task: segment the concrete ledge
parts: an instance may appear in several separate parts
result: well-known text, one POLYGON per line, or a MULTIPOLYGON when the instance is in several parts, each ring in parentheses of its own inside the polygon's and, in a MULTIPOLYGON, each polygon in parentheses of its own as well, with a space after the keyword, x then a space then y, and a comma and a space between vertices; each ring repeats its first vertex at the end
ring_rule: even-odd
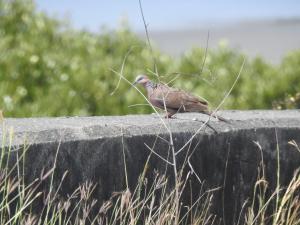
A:
MULTIPOLYGON (((91 180, 98 184, 94 195, 101 201, 108 199, 113 191, 125 190, 125 180, 123 160, 123 148, 125 151, 130 187, 134 188, 139 175, 142 171, 150 151, 145 147, 145 143, 152 147, 155 141, 154 150, 164 157, 168 157, 169 144, 162 139, 168 140, 169 134, 159 118, 154 115, 130 115, 126 116, 51 118, 5 119, 1 131, 1 140, 7 140, 0 146, 5 147, 9 146, 8 138, 3 139, 4 134, 8 135, 9 128, 13 127, 14 132, 12 148, 17 150, 26 141, 30 146, 26 156, 25 169, 25 179, 30 181, 39 176, 42 168, 52 168, 57 148, 59 147, 54 185, 58 185, 63 174, 66 169, 69 173, 61 191, 61 195, 65 195, 73 191, 81 183, 87 180, 91 180)), ((190 145, 177 156, 179 165, 187 154, 191 153, 187 148, 196 149, 191 158, 191 163, 195 171, 206 184, 207 188, 223 187, 214 195, 212 211, 222 218, 225 214, 224 220, 229 224, 236 221, 242 206, 246 199, 251 197, 257 176, 257 169, 261 160, 260 152, 254 142, 258 142, 262 147, 270 191, 274 190, 276 183, 276 147, 278 142, 280 151, 281 177, 282 184, 287 184, 293 176, 293 171, 300 166, 300 154, 287 142, 294 139, 300 146, 300 110, 289 110, 285 111, 223 111, 219 114, 230 120, 230 124, 211 119, 208 126, 199 131, 190 145)), ((172 132, 175 149, 180 149, 195 133, 208 117, 201 114, 179 114, 176 119, 164 120, 172 132)), ((153 154, 149 163, 148 175, 151 179, 154 169, 162 173, 167 164, 153 154)), ((196 199, 200 185, 194 175, 190 177, 193 188, 193 195, 196 199)), ((16 156, 12 155, 11 160, 11 166, 16 160, 16 156)), ((190 199, 188 191, 183 198, 190 199)), ((169 176, 172 181, 172 175, 170 171, 169 176)))

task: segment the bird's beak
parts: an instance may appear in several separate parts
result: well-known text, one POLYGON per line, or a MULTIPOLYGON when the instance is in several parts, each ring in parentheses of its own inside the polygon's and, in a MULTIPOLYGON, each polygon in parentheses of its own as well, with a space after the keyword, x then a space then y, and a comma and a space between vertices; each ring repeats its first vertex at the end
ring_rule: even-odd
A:
POLYGON ((136 87, 137 81, 136 81, 134 82, 133 82, 131 87, 129 88, 133 88, 135 85, 136 87))

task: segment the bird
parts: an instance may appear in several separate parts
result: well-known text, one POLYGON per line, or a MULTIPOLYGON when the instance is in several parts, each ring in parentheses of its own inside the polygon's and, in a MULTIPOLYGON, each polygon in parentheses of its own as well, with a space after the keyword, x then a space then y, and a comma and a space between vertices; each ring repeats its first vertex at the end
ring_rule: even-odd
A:
POLYGON ((208 102, 192 94, 180 89, 174 88, 162 83, 156 83, 150 80, 147 75, 138 75, 133 83, 134 86, 138 84, 142 85, 146 89, 149 102, 155 107, 166 110, 166 118, 172 118, 177 113, 193 112, 197 112, 212 116, 222 121, 226 122, 228 121, 224 118, 214 115, 212 111, 210 111, 208 106, 208 102))

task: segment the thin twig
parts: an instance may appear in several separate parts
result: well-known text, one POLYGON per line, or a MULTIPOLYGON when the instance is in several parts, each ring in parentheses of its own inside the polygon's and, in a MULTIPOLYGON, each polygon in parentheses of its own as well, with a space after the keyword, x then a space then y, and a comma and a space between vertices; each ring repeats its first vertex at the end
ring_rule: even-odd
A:
POLYGON ((213 112, 212 114, 213 114, 219 110, 222 105, 223 105, 225 101, 231 93, 236 84, 239 79, 243 69, 245 62, 245 57, 243 61, 243 62, 237 77, 236 78, 230 89, 224 97, 223 99, 218 106, 213 112))
MULTIPOLYGON (((132 51, 136 46, 131 46, 131 48, 129 49, 124 57, 121 68, 120 73, 123 74, 124 69, 126 61, 128 57, 132 51)), ((120 84, 121 78, 120 76, 117 84, 115 88, 110 94, 110 95, 114 95, 114 94, 118 88, 120 84)))
POLYGON ((192 175, 193 173, 201 184, 202 182, 200 178, 197 174, 193 168, 193 167, 190 162, 190 158, 192 157, 189 157, 188 160, 188 164, 192 172, 192 175))
POLYGON ((207 37, 206 45, 205 52, 205 53, 201 68, 200 72, 200 76, 202 74, 205 64, 207 56, 208 49, 209 35, 210 34, 208 30, 207 37))
POLYGON ((222 191, 223 189, 222 194, 222 208, 223 220, 223 224, 226 225, 225 208, 225 188, 227 180, 227 173, 228 165, 229 157, 231 148, 230 146, 230 142, 229 144, 226 160, 225 166, 224 171, 225 169, 224 176, 223 184, 222 191))
POLYGON ((153 52, 152 45, 151 46, 148 30, 148 26, 146 22, 144 14, 142 5, 141 0, 139 0, 139 5, 142 18, 145 30, 146 35, 149 48, 150 49, 154 64, 154 70, 156 75, 158 75, 157 65, 156 63, 156 59, 153 52))
POLYGON ((174 164, 170 162, 157 153, 150 147, 145 143, 144 144, 150 151, 161 159, 165 162, 173 166, 174 166, 174 164))
POLYGON ((124 143, 124 137, 123 126, 121 126, 121 131, 122 139, 121 137, 122 147, 123 160, 124 166, 125 179, 126 183, 126 190, 128 190, 129 189, 128 176, 127 168, 126 159, 125 153, 124 148, 125 150, 124 143))

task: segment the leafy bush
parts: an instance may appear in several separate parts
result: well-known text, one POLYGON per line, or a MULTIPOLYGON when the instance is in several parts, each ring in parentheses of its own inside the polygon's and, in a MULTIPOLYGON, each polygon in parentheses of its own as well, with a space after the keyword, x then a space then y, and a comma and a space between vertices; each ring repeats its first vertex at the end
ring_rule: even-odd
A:
MULTIPOLYGON (((121 82, 114 95, 110 95, 117 85, 119 77, 112 70, 120 71, 124 59, 127 53, 132 50, 127 58, 123 72, 127 79, 132 80, 139 73, 144 73, 153 68, 153 55, 145 43, 126 27, 115 31, 103 30, 100 34, 96 34, 72 29, 66 22, 51 18, 43 13, 37 11, 34 4, 31 0, 0 0, 0 105, 6 116, 52 116, 75 115, 104 115, 151 112, 151 108, 146 106, 127 107, 131 105, 144 102, 143 98, 134 90, 130 89, 128 84, 121 82)), ((176 86, 190 90, 206 98, 215 106, 220 102, 234 81, 242 64, 244 56, 225 47, 208 52, 205 65, 202 69, 205 52, 203 49, 193 49, 181 58, 176 60, 155 50, 154 55, 160 75, 169 74, 161 79, 169 81, 178 76, 173 72, 178 72, 182 75, 174 82, 176 86)), ((287 56, 280 66, 272 66, 259 59, 252 60, 247 59, 241 78, 226 102, 225 108, 243 109, 264 108, 271 108, 274 103, 282 101, 290 95, 295 95, 300 86, 300 71, 299 66, 300 52, 294 52, 287 56)), ((288 107, 297 107, 294 105, 288 107)))
MULTIPOLYGON (((230 109, 265 109, 272 108, 275 103, 284 99, 289 95, 295 95, 300 89, 300 72, 299 68, 300 60, 300 51, 294 52, 284 58, 281 65, 277 66, 272 66, 268 64, 261 59, 257 58, 251 61, 241 54, 222 46, 217 50, 208 52, 206 59, 205 67, 202 69, 202 62, 205 58, 205 51, 202 49, 194 49, 182 58, 179 69, 184 74, 196 74, 196 76, 189 76, 183 81, 177 80, 187 89, 193 89, 197 93, 208 98, 216 107, 219 104, 232 85, 238 74, 244 59, 246 60, 242 72, 241 76, 231 94, 226 101, 224 107, 230 109)), ((289 108, 296 108, 297 104, 291 104, 289 108)))
MULTIPOLYGON (((135 47, 132 54, 128 58, 124 71, 130 80, 138 73, 151 66, 152 60, 150 52, 146 49, 144 43, 135 36, 127 29, 115 31, 105 31, 100 35, 93 34, 82 31, 74 31, 64 23, 48 17, 41 13, 37 13, 30 1, 1 1, 0 36, 0 50, 1 54, 0 63, 0 91, 1 99, 0 103, 4 110, 6 115, 15 116, 50 115, 54 116, 65 115, 125 114, 129 110, 127 106, 136 102, 136 93, 127 90, 128 86, 121 83, 117 93, 113 96, 108 95, 115 87, 119 78, 110 69, 120 70, 124 57, 130 48, 135 47)), ((164 72, 167 67, 167 57, 159 56, 157 60, 160 72, 164 72)))

